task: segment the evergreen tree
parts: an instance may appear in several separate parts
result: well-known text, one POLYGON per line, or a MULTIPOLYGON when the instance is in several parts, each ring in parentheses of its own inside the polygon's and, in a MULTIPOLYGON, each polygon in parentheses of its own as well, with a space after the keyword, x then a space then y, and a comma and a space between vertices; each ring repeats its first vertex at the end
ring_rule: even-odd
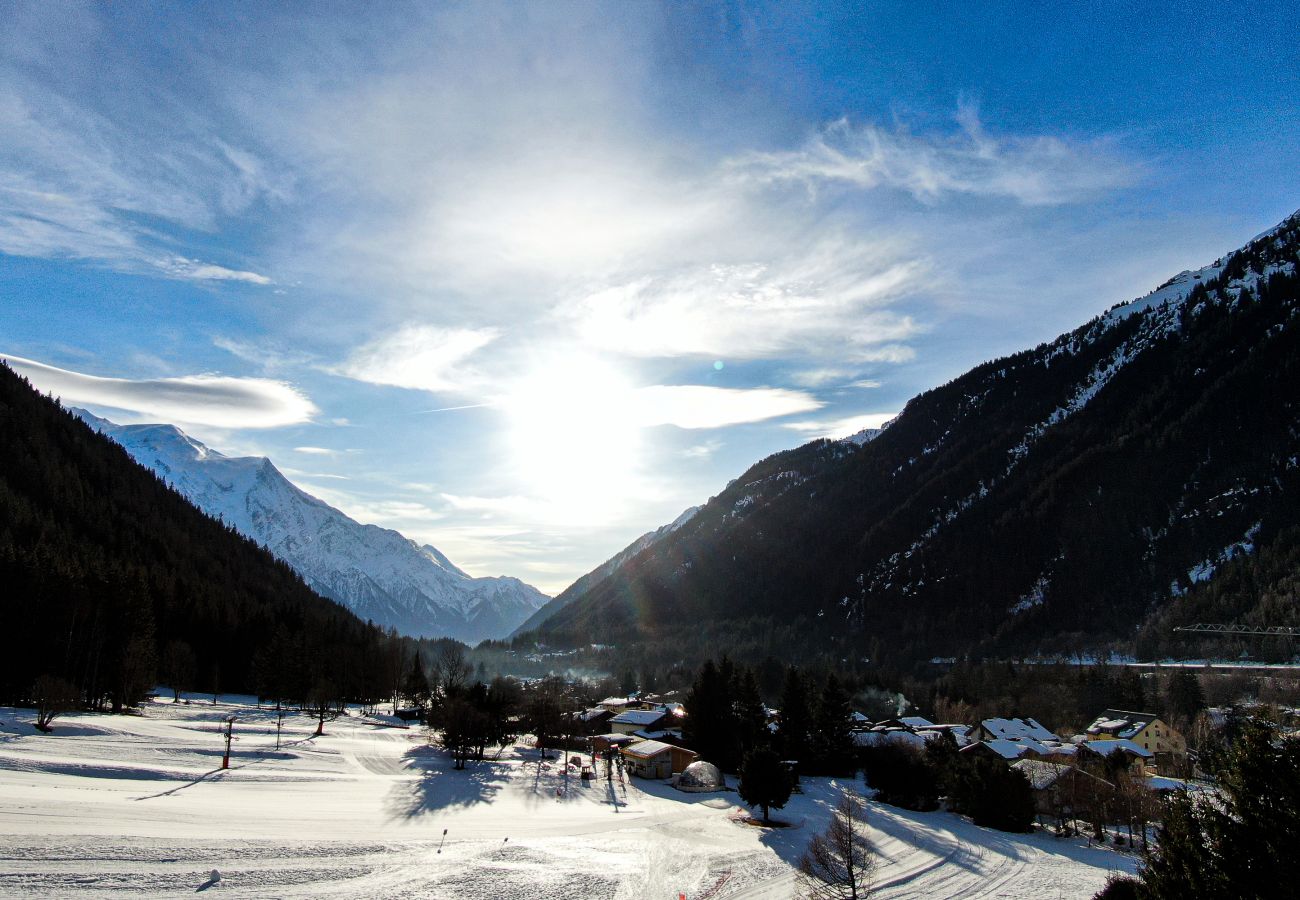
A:
POLYGON ((407 703, 413 707, 423 709, 428 706, 431 696, 430 684, 423 663, 420 651, 417 649, 410 669, 403 680, 401 692, 407 703))
POLYGON ((770 824, 769 808, 782 808, 788 800, 794 785, 794 778, 789 769, 775 752, 765 747, 749 752, 741 765, 738 792, 742 800, 751 807, 762 807, 764 824, 770 824))
MULTIPOLYGON (((700 670, 685 700, 686 717, 683 726, 683 739, 687 747, 695 751, 703 759, 713 763, 724 771, 735 771, 737 763, 736 749, 737 740, 732 689, 722 670, 711 660, 707 660, 700 670)), ((730 665, 724 658, 724 665, 730 665)))
POLYGON ((1197 715, 1207 706, 1199 680, 1194 673, 1186 669, 1179 668, 1170 676, 1165 697, 1165 705, 1170 724, 1184 733, 1188 732, 1197 715))
POLYGON ((813 756, 819 772, 832 775, 851 775, 854 767, 854 746, 852 736, 852 713, 849 697, 838 680, 832 672, 828 677, 818 702, 813 725, 813 756))
POLYGON ((780 700, 780 712, 777 731, 777 746, 784 759, 808 763, 812 761, 812 719, 809 702, 809 687, 798 669, 792 666, 788 669, 780 700))
POLYGON ((771 734, 767 726, 766 709, 760 696, 756 679, 752 670, 746 669, 739 679, 735 698, 734 713, 738 749, 742 757, 756 747, 769 745, 771 734))
POLYGON ((1158 842, 1139 875, 1142 884, 1139 894, 1146 900, 1189 897, 1208 898, 1300 898, 1300 883, 1295 876, 1295 848, 1300 845, 1300 739, 1275 740, 1270 728, 1249 722, 1230 749, 1216 794, 1177 792, 1167 801, 1158 842))

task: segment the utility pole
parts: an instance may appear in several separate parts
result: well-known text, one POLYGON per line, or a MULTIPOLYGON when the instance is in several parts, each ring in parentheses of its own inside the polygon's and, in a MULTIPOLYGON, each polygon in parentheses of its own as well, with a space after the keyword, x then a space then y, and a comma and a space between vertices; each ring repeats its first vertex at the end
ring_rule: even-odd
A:
POLYGON ((236 717, 232 716, 225 720, 225 751, 221 767, 224 770, 229 768, 230 749, 232 741, 233 727, 236 717))

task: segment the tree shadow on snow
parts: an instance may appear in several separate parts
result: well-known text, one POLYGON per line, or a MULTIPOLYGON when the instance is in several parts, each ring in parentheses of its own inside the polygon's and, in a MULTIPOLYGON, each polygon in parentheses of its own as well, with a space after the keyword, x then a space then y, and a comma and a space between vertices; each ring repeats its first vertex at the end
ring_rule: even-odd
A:
POLYGON ((464 770, 456 770, 450 757, 442 751, 425 747, 410 749, 403 757, 409 771, 419 774, 417 778, 394 781, 385 800, 385 806, 390 819, 410 819, 442 811, 471 807, 481 803, 488 803, 498 794, 509 780, 510 768, 507 764, 494 760, 468 761, 464 770))

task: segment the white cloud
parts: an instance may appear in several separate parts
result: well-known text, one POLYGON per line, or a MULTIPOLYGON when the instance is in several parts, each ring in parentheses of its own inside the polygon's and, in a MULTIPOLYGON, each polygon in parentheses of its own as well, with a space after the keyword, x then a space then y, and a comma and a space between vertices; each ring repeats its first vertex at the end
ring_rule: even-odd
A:
POLYGON ((845 117, 818 131, 799 150, 744 154, 729 161, 733 175, 742 181, 764 184, 799 182, 814 190, 819 185, 835 183, 862 189, 885 187, 903 190, 924 201, 935 201, 951 193, 1010 198, 1029 206, 1050 205, 1081 201, 1135 183, 1140 172, 1106 140, 1079 141, 1048 135, 991 136, 984 128, 976 106, 963 103, 957 110, 958 134, 949 136, 918 136, 899 126, 889 130, 873 123, 854 124, 845 117))
POLYGON ((634 390, 630 414, 640 426, 672 425, 685 429, 705 429, 766 420, 822 408, 822 402, 806 392, 769 388, 734 389, 694 385, 655 385, 634 390))
POLYGON ((681 455, 685 458, 695 460, 706 460, 710 458, 723 446, 723 442, 719 440, 708 440, 699 444, 693 445, 681 451, 681 455))
POLYGON ((178 256, 158 260, 157 265, 160 271, 171 277, 192 280, 237 281, 260 285, 268 285, 272 283, 271 278, 249 271, 235 270, 209 263, 204 263, 178 256))
POLYGON ((234 377, 204 374, 171 378, 140 380, 94 376, 62 369, 19 357, 9 356, 5 360, 14 370, 28 378, 36 388, 59 397, 66 403, 96 405, 132 411, 170 422, 226 428, 270 428, 308 421, 318 410, 309 398, 288 383, 267 379, 234 377))
POLYGON ((446 328, 410 324, 354 350, 344 363, 332 370, 337 374, 365 382, 435 392, 460 390, 464 387, 466 376, 460 368, 475 353, 495 340, 499 333, 496 329, 446 328))
POLYGON ((914 336, 922 329, 912 317, 883 307, 917 289, 925 281, 927 266, 919 260, 906 258, 894 241, 838 238, 823 238, 812 246, 788 247, 768 262, 693 267, 662 276, 644 276, 576 297, 562 304, 557 312, 589 346, 640 357, 700 356, 723 359, 748 359, 817 354, 847 361, 866 361, 899 354, 881 348, 914 336))
POLYGON ((340 454, 340 451, 331 449, 311 446, 301 446, 292 448, 294 452, 308 455, 335 456, 340 454))
POLYGON ((214 231, 224 217, 242 213, 259 200, 285 197, 286 181, 248 151, 228 146, 213 136, 211 126, 189 110, 153 111, 167 118, 166 125, 150 131, 133 118, 118 118, 27 78, 21 69, 0 64, 0 194, 0 252, 22 256, 92 260, 123 270, 193 281, 240 281, 264 286, 272 282, 263 274, 188 258, 165 249, 169 241, 150 220, 198 231, 214 231))
POLYGON ((865 429, 878 429, 895 417, 898 413, 871 413, 829 420, 808 420, 786 423, 783 427, 800 433, 811 439, 823 438, 838 439, 847 437, 865 429))
POLYGON ((873 379, 863 379, 849 383, 848 387, 862 389, 873 389, 881 387, 883 383, 881 381, 873 379))

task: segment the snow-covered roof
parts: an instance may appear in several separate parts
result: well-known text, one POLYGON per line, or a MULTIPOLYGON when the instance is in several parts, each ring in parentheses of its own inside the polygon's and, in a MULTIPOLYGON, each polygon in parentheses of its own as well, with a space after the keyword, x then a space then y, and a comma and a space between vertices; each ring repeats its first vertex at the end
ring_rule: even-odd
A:
POLYGON ((1117 752, 1126 752, 1144 758, 1152 758, 1154 753, 1130 740, 1126 739, 1088 741, 1078 746, 1083 749, 1096 754, 1108 757, 1117 752))
POLYGON ((1043 790, 1054 784, 1070 767, 1062 764, 1030 759, 1022 759, 1012 764, 1012 768, 1016 769, 1026 776, 1030 783, 1032 788, 1036 790, 1043 790))
POLYGON ((1075 755, 1076 747, 1055 741, 1046 741, 1042 742, 1030 739, 994 739, 978 743, 974 743, 962 748, 962 752, 972 751, 981 744, 997 753, 1004 758, 1010 760, 1019 759, 1029 753, 1044 757, 1075 755))
POLYGON ((1048 741, 1058 741, 1059 737, 1032 718, 1020 718, 991 718, 982 720, 981 726, 991 734, 994 739, 1048 741))
POLYGON ((1179 790, 1197 791, 1205 789, 1202 785, 1182 779, 1164 776, 1151 776, 1145 780, 1144 784, 1150 791, 1163 792, 1179 790))
POLYGON ((626 697, 608 697, 598 702, 600 706, 627 706, 631 701, 631 699, 626 697))
POLYGON ((622 753, 639 758, 647 759, 672 750, 673 746, 662 742, 650 740, 644 740, 622 748, 622 753))
POLYGON ((916 729, 927 729, 932 727, 936 724, 923 717, 917 716, 906 716, 898 720, 907 726, 916 729))
POLYGON ((664 729, 651 731, 651 730, 642 729, 632 733, 636 736, 644 740, 660 740, 666 738, 681 739, 681 729, 664 729))
POLYGON ((661 709, 646 710, 638 709, 634 710, 626 710, 611 718, 611 723, 646 726, 656 723, 666 715, 665 710, 661 709))
POLYGON ((1043 745, 1031 740, 1020 740, 994 739, 975 744, 971 744, 961 752, 973 752, 975 748, 982 745, 1008 760, 1015 760, 1032 751, 1045 755, 1049 753, 1048 749, 1043 745))
POLYGON ((602 707, 595 707, 580 712, 576 715, 579 719, 585 722, 589 722, 600 717, 610 715, 611 711, 602 707))
POLYGON ((1088 735, 1108 734, 1123 738, 1133 738, 1158 717, 1154 714, 1111 709, 1106 709, 1087 729, 1088 735))
POLYGON ((1102 783, 1107 783, 1095 775, 1083 769, 1072 765, 1032 759, 1022 759, 1012 764, 1012 768, 1022 772, 1028 779, 1035 790, 1040 790, 1050 787, 1069 772, 1073 771, 1079 776, 1090 778, 1102 783))
POLYGON ((891 742, 909 745, 919 748, 923 748, 928 739, 937 735, 933 732, 923 733, 912 732, 902 729, 896 729, 880 730, 875 729, 865 732, 855 732, 852 736, 855 744, 861 747, 880 746, 891 742))
POLYGON ((614 733, 610 733, 592 738, 593 741, 597 740, 601 740, 608 744, 618 744, 634 742, 636 738, 629 734, 614 733))

